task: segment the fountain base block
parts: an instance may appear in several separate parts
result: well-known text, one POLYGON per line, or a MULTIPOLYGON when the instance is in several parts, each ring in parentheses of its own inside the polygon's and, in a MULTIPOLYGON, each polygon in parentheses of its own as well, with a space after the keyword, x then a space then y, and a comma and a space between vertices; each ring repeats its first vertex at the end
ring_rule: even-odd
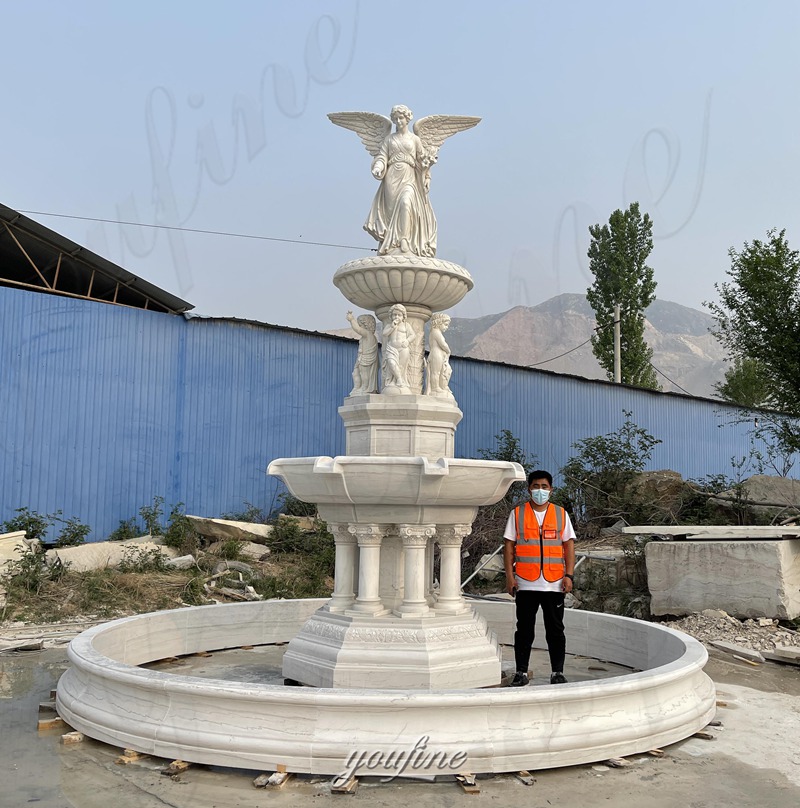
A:
POLYGON ((486 620, 470 608, 461 614, 439 615, 432 610, 422 615, 373 616, 331 612, 326 606, 316 612, 290 642, 283 658, 283 676, 310 686, 328 688, 418 689, 422 690, 489 687, 499 685, 501 680, 501 654, 495 634, 488 627, 486 620))

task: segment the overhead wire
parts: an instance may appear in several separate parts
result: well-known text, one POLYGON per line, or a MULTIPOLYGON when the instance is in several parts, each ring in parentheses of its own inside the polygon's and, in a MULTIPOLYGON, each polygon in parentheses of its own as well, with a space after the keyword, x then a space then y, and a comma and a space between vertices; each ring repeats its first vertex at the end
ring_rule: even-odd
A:
POLYGON ((688 395, 692 395, 692 394, 676 382, 669 377, 653 364, 653 363, 648 361, 648 364, 658 373, 662 376, 673 385, 683 392, 688 395))
POLYGON ((78 220, 129 226, 144 227, 155 229, 242 238, 275 242, 299 244, 375 252, 377 248, 314 241, 266 236, 262 235, 231 232, 163 225, 102 218, 46 212, 25 210, 18 211, 30 215, 73 219, 78 220))
MULTIPOLYGON (((591 342, 592 337, 591 335, 588 339, 576 346, 558 355, 542 361, 526 365, 523 367, 536 367, 554 361, 567 355, 577 350, 591 342)), ((595 333, 606 328, 613 326, 614 322, 612 322, 602 326, 596 326, 593 330, 595 333)))
MULTIPOLYGON (((45 216, 128 226, 144 227, 162 230, 184 232, 285 243, 299 244, 376 252, 375 248, 324 242, 312 241, 234 232, 172 226, 77 215, 19 209, 20 212, 30 215, 45 216)), ((560 354, 538 362, 524 365, 531 368, 547 364, 570 354, 591 342, 591 335, 587 340, 560 354)), ((664 373, 649 361, 651 367, 673 385, 686 394, 691 395, 688 391, 664 373)), ((595 327, 594 332, 614 325, 613 322, 604 326, 595 327)))

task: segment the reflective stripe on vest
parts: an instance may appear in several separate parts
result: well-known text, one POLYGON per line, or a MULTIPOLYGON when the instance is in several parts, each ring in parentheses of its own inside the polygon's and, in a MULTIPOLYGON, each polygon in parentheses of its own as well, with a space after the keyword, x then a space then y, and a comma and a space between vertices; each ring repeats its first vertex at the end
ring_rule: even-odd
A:
POLYGON ((564 525, 564 510, 559 506, 549 503, 540 527, 530 502, 515 508, 517 530, 515 550, 515 572, 523 580, 536 581, 541 573, 547 582, 556 582, 563 578, 565 571, 565 564, 562 537, 564 525))

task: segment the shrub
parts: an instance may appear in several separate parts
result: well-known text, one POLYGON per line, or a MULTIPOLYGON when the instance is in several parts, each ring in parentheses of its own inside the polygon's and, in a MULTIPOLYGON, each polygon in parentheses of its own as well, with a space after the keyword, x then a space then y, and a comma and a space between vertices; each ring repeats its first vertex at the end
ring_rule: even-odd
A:
POLYGON ((10 532, 25 531, 27 538, 43 541, 49 528, 54 525, 61 515, 61 510, 51 514, 41 514, 26 507, 22 507, 15 510, 16 516, 3 523, 4 532, 10 532))
POLYGON ((652 454, 654 447, 662 441, 632 421, 632 412, 623 410, 625 421, 617 431, 604 435, 582 439, 572 445, 579 452, 560 469, 565 486, 559 491, 559 499, 568 507, 576 521, 588 527, 593 522, 595 528, 614 523, 621 518, 637 521, 646 521, 646 516, 629 494, 628 487, 638 472, 643 471, 652 454))
POLYGON ((198 545, 198 537, 191 522, 186 516, 183 509, 183 503, 179 503, 171 509, 168 519, 168 525, 163 535, 165 544, 178 550, 185 554, 196 553, 198 545))
POLYGON ((108 541, 123 541, 138 537, 142 535, 144 531, 138 524, 133 517, 127 520, 120 520, 119 525, 108 537, 108 541))
POLYGON ((155 496, 151 506, 142 506, 139 511, 145 526, 147 533, 151 536, 163 536, 164 530, 160 520, 163 513, 164 498, 160 496, 155 496))
POLYGON ((68 520, 58 520, 64 522, 64 526, 61 531, 58 538, 55 543, 55 547, 59 548, 77 546, 85 543, 86 538, 91 531, 90 526, 82 523, 75 517, 68 520))

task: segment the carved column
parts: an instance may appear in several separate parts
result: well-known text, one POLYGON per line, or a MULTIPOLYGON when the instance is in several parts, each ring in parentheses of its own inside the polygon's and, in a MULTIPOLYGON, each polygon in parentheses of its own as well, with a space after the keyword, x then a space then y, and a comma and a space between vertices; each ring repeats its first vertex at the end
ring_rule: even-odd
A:
POLYGON ((402 603, 395 612, 404 617, 425 615, 431 613, 426 598, 426 547, 436 532, 436 526, 431 524, 425 525, 416 525, 400 524, 397 529, 402 540, 404 553, 404 595, 402 603))
POLYGON ((463 539, 472 532, 471 524, 455 524, 453 525, 438 525, 436 531, 436 540, 439 544, 441 552, 440 565, 440 582, 439 595, 436 606, 436 611, 449 613, 465 611, 469 608, 461 593, 461 550, 463 539))
POLYGON ((348 530, 348 524, 328 523, 328 529, 334 537, 335 545, 335 562, 334 589, 332 597, 328 605, 329 611, 340 612, 352 607, 355 595, 354 591, 356 560, 356 536, 348 530))
POLYGON ((358 593, 348 613, 375 615, 381 614, 385 612, 380 596, 380 549, 382 537, 385 531, 385 527, 377 524, 350 524, 347 529, 357 540, 359 551, 358 593))

